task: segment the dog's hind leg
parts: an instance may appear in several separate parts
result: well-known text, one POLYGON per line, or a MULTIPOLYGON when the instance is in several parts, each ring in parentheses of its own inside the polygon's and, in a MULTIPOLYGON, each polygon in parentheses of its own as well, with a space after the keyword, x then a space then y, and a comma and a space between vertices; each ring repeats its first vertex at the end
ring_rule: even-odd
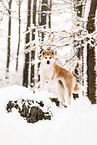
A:
POLYGON ((58 80, 57 83, 57 92, 59 97, 61 98, 62 102, 65 102, 64 92, 64 88, 63 84, 61 80, 58 80))
POLYGON ((70 90, 68 90, 68 98, 69 96, 68 101, 69 106, 71 103, 71 99, 72 91, 70 90))

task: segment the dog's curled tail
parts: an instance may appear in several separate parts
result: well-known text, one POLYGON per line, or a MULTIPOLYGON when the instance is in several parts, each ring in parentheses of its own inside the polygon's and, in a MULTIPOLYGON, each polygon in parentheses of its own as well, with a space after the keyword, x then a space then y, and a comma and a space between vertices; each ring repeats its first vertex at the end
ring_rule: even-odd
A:
POLYGON ((80 90, 80 89, 77 85, 77 83, 74 88, 74 92, 78 93, 80 90))
POLYGON ((77 85, 77 83, 74 88, 74 91, 79 91, 80 89, 77 85))

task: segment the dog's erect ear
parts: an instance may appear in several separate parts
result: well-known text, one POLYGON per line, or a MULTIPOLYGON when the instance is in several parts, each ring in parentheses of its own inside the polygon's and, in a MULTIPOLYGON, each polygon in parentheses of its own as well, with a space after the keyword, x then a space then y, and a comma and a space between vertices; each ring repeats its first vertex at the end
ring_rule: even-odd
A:
POLYGON ((42 55, 46 55, 44 54, 46 53, 43 49, 42 54, 42 55))
POLYGON ((54 50, 53 51, 52 49, 51 54, 54 55, 54 50))

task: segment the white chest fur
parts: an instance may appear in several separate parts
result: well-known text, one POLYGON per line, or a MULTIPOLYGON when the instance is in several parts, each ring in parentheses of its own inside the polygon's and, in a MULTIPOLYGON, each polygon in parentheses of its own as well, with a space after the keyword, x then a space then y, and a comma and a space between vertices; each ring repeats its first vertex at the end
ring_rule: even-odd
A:
POLYGON ((55 80, 52 80, 53 75, 54 71, 54 66, 53 65, 47 66, 48 65, 43 65, 41 64, 40 68, 40 72, 41 84, 41 88, 42 90, 46 90, 50 92, 54 92, 55 94, 56 90, 56 84, 55 80))
POLYGON ((40 73, 46 80, 50 80, 52 78, 54 69, 53 65, 45 65, 41 64, 40 69, 40 73))

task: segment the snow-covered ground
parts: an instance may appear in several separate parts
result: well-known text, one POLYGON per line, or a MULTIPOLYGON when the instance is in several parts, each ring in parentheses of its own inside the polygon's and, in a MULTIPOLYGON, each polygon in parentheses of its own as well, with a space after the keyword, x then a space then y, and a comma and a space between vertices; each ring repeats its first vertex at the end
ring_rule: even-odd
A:
MULTIPOLYGON (((33 91, 24 87, 18 85, 22 85, 22 74, 24 62, 24 44, 25 38, 24 33, 26 29, 26 23, 27 1, 23 0, 22 7, 21 6, 22 13, 22 17, 21 15, 22 20, 21 41, 20 55, 19 60, 19 70, 16 74, 15 70, 16 56, 18 33, 17 35, 18 29, 18 23, 16 19, 12 18, 12 27, 11 58, 9 80, 4 79, 6 75, 5 70, 6 66, 7 34, 8 17, 5 14, 0 26, 2 31, 0 31, 0 58, 0 72, 0 145, 97 145, 97 105, 92 105, 87 97, 81 97, 76 100, 72 100, 72 104, 68 108, 60 107, 56 107, 54 103, 51 103, 49 97, 55 97, 55 95, 44 91, 35 90, 37 91, 33 95, 33 91), (16 109, 13 109, 11 113, 7 113, 6 106, 9 100, 20 100, 23 99, 30 99, 43 100, 45 103, 44 111, 46 111, 48 105, 53 115, 51 120, 44 120, 37 122, 33 124, 28 122, 23 118, 20 115, 16 109)), ((72 19, 71 7, 69 10, 69 6, 64 6, 63 0, 53 0, 52 17, 52 29, 58 31, 65 29, 65 30, 72 31, 72 19), (62 11, 58 13, 58 9, 62 11)), ((15 1, 13 1, 13 11, 16 14, 12 16, 16 18, 18 17, 18 7, 15 1)), ((60 53, 60 49, 58 55, 61 55, 63 51, 60 53)))
POLYGON ((31 144, 38 145, 89 145, 97 145, 97 105, 91 105, 91 104, 87 97, 81 97, 76 100, 72 100, 72 104, 68 108, 60 107, 56 107, 55 104, 50 102, 49 97, 54 97, 54 95, 50 93, 48 93, 44 91, 39 91, 37 90, 35 94, 30 90, 24 87, 18 86, 8 86, 10 87, 0 88, 0 145, 33 145, 31 144), (24 99, 31 99, 42 100, 49 106, 51 106, 51 110, 53 114, 52 119, 50 120, 44 120, 37 122, 33 124, 29 123, 20 116, 16 109, 13 109, 11 113, 7 113, 6 108, 6 104, 7 104, 9 100, 15 100, 24 99))

